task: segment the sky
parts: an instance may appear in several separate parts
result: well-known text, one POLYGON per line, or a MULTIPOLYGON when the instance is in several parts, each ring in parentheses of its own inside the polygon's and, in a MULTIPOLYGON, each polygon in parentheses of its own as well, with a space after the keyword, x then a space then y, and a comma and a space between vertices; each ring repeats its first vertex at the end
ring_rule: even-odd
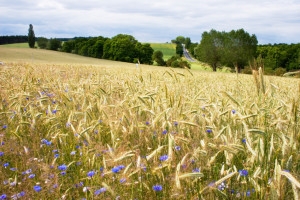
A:
POLYGON ((163 43, 168 42, 180 35, 191 38, 192 42, 200 42, 202 33, 214 29, 218 31, 228 31, 240 29, 242 28, 250 34, 256 34, 259 44, 278 43, 300 43, 300 0, 146 0, 29 0, 0 0, 0 35, 28 35, 29 24, 33 25, 34 30, 36 37, 59 38, 65 37, 70 38, 77 36, 97 36, 112 37, 118 34, 128 34, 134 36, 138 41, 142 42, 163 43))

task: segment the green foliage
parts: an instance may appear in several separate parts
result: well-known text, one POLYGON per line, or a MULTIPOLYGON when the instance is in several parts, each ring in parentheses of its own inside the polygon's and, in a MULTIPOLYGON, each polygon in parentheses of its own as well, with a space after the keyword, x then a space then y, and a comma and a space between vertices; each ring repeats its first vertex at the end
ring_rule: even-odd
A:
POLYGON ((46 49, 48 44, 48 39, 43 37, 39 37, 41 38, 38 38, 37 43, 39 48, 42 49, 46 49))
POLYGON ((176 46, 176 54, 180 56, 181 58, 183 54, 183 48, 182 44, 178 43, 176 46))
POLYGON ((153 55, 152 56, 152 60, 156 62, 159 66, 165 66, 166 64, 163 58, 163 53, 160 51, 154 51, 153 55))
POLYGON ((191 43, 189 46, 189 48, 187 48, 189 52, 192 56, 196 57, 195 53, 195 49, 198 45, 198 43, 191 43))
POLYGON ((190 62, 184 61, 183 61, 179 55, 175 55, 177 56, 172 56, 168 61, 167 59, 166 65, 174 68, 189 68, 190 70, 191 66, 189 63, 190 62))
POLYGON ((200 44, 196 47, 195 52, 197 59, 207 63, 211 65, 213 69, 213 71, 216 71, 217 66, 220 62, 223 54, 224 44, 224 32, 217 32, 216 30, 212 30, 209 32, 205 32, 202 34, 202 38, 200 44))
POLYGON ((148 43, 143 44, 139 43, 137 43, 135 49, 136 47, 137 52, 137 56, 138 60, 140 63, 152 65, 153 63, 152 56, 154 52, 154 50, 152 49, 150 44, 148 43))
POLYGON ((249 34, 242 29, 236 30, 238 31, 233 30, 229 33, 225 32, 219 32, 215 30, 211 30, 210 32, 205 32, 202 34, 202 38, 201 42, 195 50, 195 54, 199 60, 209 63, 212 67, 215 72, 218 65, 225 65, 229 67, 236 67, 239 71, 248 64, 249 60, 253 59, 256 53, 257 40, 255 35, 250 36, 249 34))
POLYGON ((110 39, 112 40, 107 40, 104 45, 104 51, 103 58, 112 60, 129 62, 133 62, 134 58, 138 57, 137 56, 137 51, 135 47, 138 42, 133 36, 120 34, 110 39))
POLYGON ((28 36, 28 43, 30 48, 34 48, 35 44, 35 38, 36 40, 33 28, 33 25, 31 24, 29 25, 28 36))
POLYGON ((153 64, 152 58, 153 50, 149 44, 142 44, 136 40, 133 36, 120 34, 110 39, 101 36, 97 37, 85 38, 77 38, 68 41, 63 44, 62 51, 71 53, 70 52, 84 56, 92 57, 97 58, 101 58, 113 60, 129 62, 139 62, 142 64, 153 64))
POLYGON ((51 38, 48 43, 48 45, 47 49, 51 50, 55 50, 56 52, 60 47, 61 49, 61 41, 55 38, 53 39, 51 38))
POLYGON ((63 43, 62 47, 62 51, 64 52, 71 53, 72 51, 75 47, 75 41, 74 40, 70 40, 68 41, 63 43))
POLYGON ((289 44, 291 45, 285 44, 263 45, 259 45, 257 49, 257 55, 262 57, 264 64, 265 67, 270 69, 275 70, 280 67, 284 68, 288 71, 300 70, 300 43, 297 44, 289 44))
POLYGON ((176 40, 177 42, 182 44, 185 43, 185 37, 181 36, 177 36, 179 37, 176 37, 176 40))
POLYGON ((186 37, 185 40, 184 45, 185 43, 185 48, 188 49, 189 49, 192 43, 191 44, 191 39, 188 37, 186 37))
POLYGON ((241 69, 248 64, 248 62, 254 58, 256 53, 257 45, 258 41, 255 35, 250 36, 250 34, 246 32, 242 29, 236 30, 238 31, 232 30, 231 32, 227 33, 223 33, 225 37, 224 38, 224 47, 223 51, 222 60, 223 64, 227 65, 228 66, 233 66, 237 67, 239 73, 241 69))

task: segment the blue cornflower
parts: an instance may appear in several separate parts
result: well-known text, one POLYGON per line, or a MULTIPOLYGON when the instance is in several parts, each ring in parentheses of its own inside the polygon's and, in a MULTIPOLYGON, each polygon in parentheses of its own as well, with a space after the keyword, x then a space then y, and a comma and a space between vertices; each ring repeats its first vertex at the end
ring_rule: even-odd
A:
POLYGON ((242 142, 245 143, 246 143, 246 139, 243 139, 242 142))
POLYGON ((59 154, 55 154, 54 156, 55 158, 59 157, 59 154))
POLYGON ((6 199, 8 197, 6 196, 8 195, 4 194, 0 196, 0 199, 6 199))
POLYGON ((45 144, 47 145, 51 145, 52 143, 53 142, 49 141, 45 144))
POLYGON ((95 175, 95 172, 93 171, 91 171, 87 173, 87 176, 91 177, 95 175))
POLYGON ((116 173, 119 172, 120 168, 118 167, 114 167, 113 169, 112 167, 112 172, 116 173))
POLYGON ((234 110, 232 110, 232 113, 235 114, 237 112, 234 110))
POLYGON ((147 125, 151 124, 147 121, 146 124, 147 125))
POLYGON ((7 128, 7 125, 3 125, 3 128, 7 128))
POLYGON ((243 176, 247 176, 248 175, 248 171, 246 170, 239 170, 240 175, 243 176))
POLYGON ((281 171, 284 171, 289 173, 291 171, 284 169, 281 171))
POLYGON ((207 133, 211 133, 212 131, 213 130, 209 129, 208 128, 207 133))
POLYGON ((161 161, 164 161, 168 159, 168 155, 164 155, 159 158, 161 161))
POLYGON ((42 139, 41 141, 42 143, 46 143, 49 142, 45 139, 42 139))
POLYGON ((34 178, 35 176, 35 174, 31 174, 27 177, 30 178, 34 178))
POLYGON ((175 146, 176 151, 177 150, 180 150, 182 148, 179 146, 175 146))
POLYGON ((165 130, 164 129, 163 134, 165 134, 169 131, 165 130))
POLYGON ((246 194, 248 198, 250 195, 250 190, 248 190, 246 194))
POLYGON ((124 169, 125 167, 125 165, 121 165, 117 167, 120 169, 124 169))
POLYGON ((63 164, 64 165, 58 166, 58 169, 62 170, 66 170, 67 169, 67 165, 63 164))
POLYGON ((100 167, 100 168, 101 173, 104 169, 104 167, 100 167))
POLYGON ((39 192, 39 190, 40 192, 42 188, 38 185, 37 185, 33 187, 35 191, 39 192))
POLYGON ((32 169, 29 169, 24 172, 27 174, 28 174, 32 172, 32 169))
POLYGON ((173 124, 176 126, 179 124, 176 122, 173 124))
POLYGON ((21 192, 16 196, 20 197, 25 195, 25 192, 23 191, 21 192))
POLYGON ((200 169, 196 168, 191 171, 193 172, 200 172, 200 169))
POLYGON ((98 131, 94 131, 95 134, 98 134, 98 131))
POLYGON ((76 151, 73 151, 69 154, 71 155, 75 155, 76 153, 76 151))
POLYGON ((64 175, 67 173, 64 171, 59 174, 64 175))
POLYGON ((74 165, 81 165, 81 162, 78 162, 74 165))
POLYGON ((3 156, 4 154, 4 152, 0 152, 0 156, 3 156))
POLYGON ((10 164, 8 163, 3 164, 4 167, 6 167, 10 164))
POLYGON ((27 100, 29 100, 29 97, 26 97, 27 100))
POLYGON ((57 188, 58 186, 58 184, 56 184, 52 186, 54 187, 52 188, 57 188))
POLYGON ((162 186, 160 185, 154 185, 153 188, 153 190, 157 191, 161 191, 162 190, 162 186))
POLYGON ((52 113, 56 113, 57 111, 58 110, 53 110, 52 113))
POLYGON ((127 181, 125 180, 127 179, 123 178, 121 180, 120 178, 120 183, 123 183, 127 181))
POLYGON ((100 189, 94 192, 96 193, 93 194, 97 195, 102 194, 100 193, 104 192, 108 190, 104 187, 100 189))

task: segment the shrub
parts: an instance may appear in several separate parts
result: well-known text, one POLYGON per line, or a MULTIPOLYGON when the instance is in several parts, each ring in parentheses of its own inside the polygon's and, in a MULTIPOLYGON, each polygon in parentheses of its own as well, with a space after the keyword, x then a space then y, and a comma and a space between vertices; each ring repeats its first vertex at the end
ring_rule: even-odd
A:
POLYGON ((280 67, 274 70, 276 71, 274 72, 276 76, 281 76, 285 73, 286 73, 287 70, 284 68, 280 67))

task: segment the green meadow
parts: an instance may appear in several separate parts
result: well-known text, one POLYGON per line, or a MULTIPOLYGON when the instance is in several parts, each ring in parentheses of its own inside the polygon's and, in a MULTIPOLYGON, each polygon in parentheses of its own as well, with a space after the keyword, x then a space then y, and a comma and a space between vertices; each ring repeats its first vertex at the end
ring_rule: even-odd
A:
POLYGON ((164 60, 167 60, 173 56, 176 55, 176 44, 166 43, 152 43, 150 44, 151 46, 154 50, 154 51, 158 51, 158 50, 162 52, 164 56, 164 60))
MULTIPOLYGON (((6 64, 0 66, 0 195, 5 194, 12 199, 189 199, 297 199, 299 195, 300 166, 299 147, 300 141, 299 113, 300 79, 264 76, 261 70, 251 75, 203 71, 141 65, 137 68, 135 64, 91 58, 48 50, 17 48, 9 48, 0 46, 0 60, 6 64)), ((155 49, 164 49, 168 58, 175 50, 171 44, 150 44, 155 49)))

